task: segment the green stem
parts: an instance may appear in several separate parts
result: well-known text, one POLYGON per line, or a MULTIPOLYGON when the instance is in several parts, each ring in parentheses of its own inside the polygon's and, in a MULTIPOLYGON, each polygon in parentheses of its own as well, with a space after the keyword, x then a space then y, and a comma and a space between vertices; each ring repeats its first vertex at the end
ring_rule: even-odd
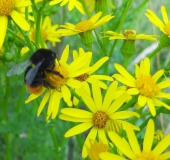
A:
MULTIPOLYGON (((5 77, 6 79, 5 91, 4 100, 3 110, 2 121, 6 122, 7 120, 7 113, 8 103, 7 103, 10 96, 9 97, 10 89, 9 78, 7 77, 5 77)), ((6 151, 6 155, 5 160, 10 160, 11 158, 10 146, 10 142, 9 133, 5 133, 4 135, 5 141, 6 151)))
POLYGON ((133 107, 133 105, 137 102, 138 96, 133 96, 133 98, 121 108, 121 110, 125 110, 129 108, 133 107))
POLYGON ((35 49, 32 43, 29 38, 22 30, 23 29, 19 29, 21 28, 17 26, 19 30, 24 37, 30 50, 32 51, 30 52, 34 52, 35 50, 35 49))
POLYGON ((16 34, 16 33, 11 30, 12 29, 7 28, 8 32, 13 35, 14 38, 17 39, 24 47, 25 43, 23 41, 23 39, 16 34))
POLYGON ((55 146, 56 156, 56 160, 60 160, 59 149, 59 148, 55 134, 53 128, 49 127, 48 126, 48 130, 50 134, 51 138, 53 142, 54 148, 55 146))
MULTIPOLYGON (((48 130, 49 132, 54 146, 56 154, 56 160, 60 160, 59 149, 58 142, 57 144, 57 139, 54 132, 53 128, 52 128, 48 126, 48 130)), ((44 119, 46 119, 46 114, 44 110, 42 112, 44 119)))
MULTIPOLYGON (((121 30, 123 25, 126 18, 127 13, 133 1, 134 0, 129 0, 127 3, 126 8, 125 8, 121 17, 120 23, 119 24, 117 32, 118 30, 118 34, 121 30)), ((115 40, 111 48, 109 53, 109 57, 112 57, 115 46, 116 46, 117 40, 115 40)))
POLYGON ((22 85, 21 89, 19 93, 19 97, 18 102, 16 108, 17 113, 21 112, 20 111, 20 109, 23 103, 24 96, 23 96, 25 92, 25 85, 22 85))
POLYGON ((160 51, 163 47, 159 45, 158 46, 152 53, 147 56, 149 59, 150 59, 160 51))

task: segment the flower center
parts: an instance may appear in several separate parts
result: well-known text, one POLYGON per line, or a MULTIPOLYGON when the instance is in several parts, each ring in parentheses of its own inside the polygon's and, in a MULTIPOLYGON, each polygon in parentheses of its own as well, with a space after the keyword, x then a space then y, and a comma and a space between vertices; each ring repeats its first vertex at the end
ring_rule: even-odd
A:
POLYGON ((93 23, 88 20, 82 20, 82 21, 77 24, 76 23, 75 29, 78 30, 82 31, 83 32, 90 30, 90 29, 93 24, 93 23))
POLYGON ((169 22, 165 25, 165 29, 164 27, 166 33, 168 34, 166 35, 170 35, 170 22, 169 22))
POLYGON ((90 148, 86 149, 88 150, 88 153, 90 160, 100 160, 99 155, 101 152, 109 152, 109 150, 108 146, 101 142, 96 142, 95 140, 92 144, 91 140, 92 141, 91 139, 90 144, 91 142, 90 148))
POLYGON ((81 82, 86 80, 89 76, 86 72, 85 74, 83 74, 77 77, 75 77, 75 79, 81 81, 81 82))
POLYGON ((100 128, 104 128, 106 124, 106 123, 109 119, 109 117, 105 112, 101 111, 97 111, 93 116, 93 123, 95 127, 100 128))
POLYGON ((153 152, 142 152, 142 153, 138 155, 133 159, 136 160, 161 160, 161 159, 154 155, 153 152))
POLYGON ((48 83, 51 83, 49 84, 57 89, 60 89, 64 84, 65 86, 68 76, 68 72, 66 68, 64 66, 60 65, 56 65, 54 68, 52 73, 47 72, 46 75, 46 79, 48 83))
POLYGON ((126 39, 129 40, 135 40, 136 35, 135 31, 131 30, 125 30, 124 34, 123 34, 126 39))
POLYGON ((15 3, 15 1, 13 0, 0 0, 0 15, 9 15, 12 11, 14 7, 15 3))
POLYGON ((159 88, 151 77, 147 75, 143 75, 139 77, 136 79, 136 86, 140 92, 141 95, 148 97, 153 97, 159 93, 160 91, 160 89, 159 88))
MULTIPOLYGON (((33 41, 35 41, 36 30, 33 28, 32 27, 30 34, 30 39, 33 41)), ((41 30, 42 37, 45 43, 46 39, 47 41, 47 34, 46 30, 42 29, 41 30)))
POLYGON ((46 39, 47 41, 47 34, 46 30, 42 29, 41 30, 42 37, 45 43, 46 39))

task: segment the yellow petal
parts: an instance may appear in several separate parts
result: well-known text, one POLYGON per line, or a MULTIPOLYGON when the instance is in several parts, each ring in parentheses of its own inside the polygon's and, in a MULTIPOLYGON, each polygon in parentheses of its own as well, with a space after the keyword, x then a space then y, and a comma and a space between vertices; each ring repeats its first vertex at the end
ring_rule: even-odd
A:
POLYGON ((133 116, 137 116, 135 117, 140 118, 140 115, 138 113, 131 111, 119 111, 114 113, 109 117, 115 119, 120 119, 118 120, 122 119, 126 119, 129 118, 133 116))
POLYGON ((5 37, 8 23, 8 17, 6 16, 2 16, 1 14, 0 19, 1 24, 0 35, 1 35, 0 38, 0 49, 1 49, 4 42, 5 37))
POLYGON ((87 151, 87 147, 90 147, 90 142, 91 140, 95 140, 95 139, 97 135, 97 130, 98 132, 97 128, 93 127, 90 131, 87 137, 86 138, 86 139, 83 146, 82 153, 82 157, 85 158, 86 158, 88 154, 87 151))
MULTIPOLYGON (((169 134, 161 140, 153 150, 154 154, 157 156, 161 154, 161 153, 167 149, 170 144, 170 134, 169 134)), ((168 158, 170 158, 169 156, 168 158)))
POLYGON ((87 130, 93 126, 93 124, 89 122, 90 123, 82 123, 77 125, 66 132, 64 136, 67 138, 68 137, 70 137, 78 134, 83 132, 87 130))
POLYGON ((30 30, 30 26, 29 23, 24 19, 26 18, 23 18, 21 14, 18 12, 14 10, 10 13, 10 14, 13 20, 19 27, 25 31, 29 31, 30 30))
POLYGON ((66 45, 66 46, 63 51, 60 59, 60 63, 64 63, 65 64, 67 62, 69 54, 69 45, 66 45))
POLYGON ((133 130, 131 128, 127 128, 126 131, 129 142, 130 145, 133 151, 136 155, 141 153, 140 147, 135 134, 133 130))
POLYGON ((162 6, 161 9, 163 19, 166 25, 169 21, 167 13, 165 6, 162 6))
POLYGON ((65 114, 66 115, 78 118, 88 118, 92 120, 93 114, 90 112, 85 110, 74 108, 63 108, 62 110, 61 108, 61 113, 65 114))
POLYGON ((100 156, 101 160, 110 160, 108 159, 112 160, 110 159, 115 160, 126 160, 126 159, 118 155, 111 153, 106 152, 102 152, 101 154, 100 152, 100 156))
POLYGON ((154 123, 152 119, 150 119, 147 125, 144 138, 143 145, 143 150, 144 152, 148 152, 151 151, 152 144, 154 139, 154 131, 155 131, 154 127, 154 123))
POLYGON ((66 114, 62 114, 58 116, 60 117, 59 118, 66 121, 75 122, 84 122, 88 123, 86 122, 91 123, 92 121, 91 117, 90 119, 88 118, 76 118, 72 116, 64 115, 66 114))
POLYGON ((146 99, 147 103, 147 104, 152 115, 155 116, 156 114, 156 112, 154 104, 152 99, 148 98, 146 99))
POLYGON ((124 144, 124 141, 117 133, 113 132, 109 131, 111 132, 108 132, 109 137, 111 140, 120 151, 129 158, 132 159, 136 158, 135 157, 135 155, 130 147, 127 146, 125 142, 124 144))
POLYGON ((42 100, 38 109, 37 116, 39 116, 43 109, 48 100, 50 95, 50 91, 47 91, 42 100))

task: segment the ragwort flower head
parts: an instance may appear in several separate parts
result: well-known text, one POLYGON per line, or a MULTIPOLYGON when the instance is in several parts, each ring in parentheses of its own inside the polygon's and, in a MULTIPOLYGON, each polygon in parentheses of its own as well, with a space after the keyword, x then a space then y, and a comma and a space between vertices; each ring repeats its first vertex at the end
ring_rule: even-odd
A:
POLYGON ((26 1, 18 0, 1 0, 0 3, 0 22, 1 26, 0 33, 1 37, 0 35, 0 48, 2 47, 5 37, 8 24, 8 20, 9 16, 11 17, 14 22, 15 23, 22 29, 26 31, 28 31, 30 28, 30 26, 28 22, 23 18, 22 14, 17 11, 16 9, 19 8, 27 6, 30 6, 31 4, 30 0, 24 0, 26 1))
MULTIPOLYGON (((54 47, 56 42, 60 42, 60 39, 58 38, 62 37, 57 32, 58 25, 57 24, 53 25, 52 24, 51 20, 49 16, 47 16, 43 21, 40 28, 42 36, 44 42, 48 42, 47 41, 51 42, 54 47)), ((35 24, 33 28, 32 27, 29 33, 29 36, 32 41, 35 42, 36 28, 35 24)))
POLYGON ((169 106, 160 100, 158 99, 161 98, 166 98, 170 99, 170 95, 169 93, 165 93, 161 90, 170 86, 170 80, 165 79, 167 80, 161 82, 157 82, 160 77, 164 74, 164 71, 162 70, 157 71, 153 76, 151 76, 150 71, 150 62, 149 58, 146 58, 140 62, 140 66, 139 67, 136 63, 135 77, 131 76, 121 65, 115 63, 114 65, 119 74, 114 74, 113 76, 115 79, 128 86, 127 91, 128 94, 131 95, 139 95, 138 98, 138 102, 137 102, 140 107, 142 107, 146 105, 148 106, 152 115, 155 116, 156 114, 155 106, 162 106, 170 110, 170 106, 169 106))
MULTIPOLYGON (((86 67, 90 67, 91 69, 91 70, 77 77, 74 78, 82 82, 83 85, 82 86, 87 92, 90 96, 91 91, 90 90, 90 86, 89 84, 93 85, 94 79, 97 83, 97 84, 100 88, 107 89, 107 85, 103 82, 102 81, 102 80, 113 81, 113 78, 109 76, 105 75, 93 74, 110 58, 106 56, 97 61, 96 63, 91 66, 90 63, 91 65, 92 56, 93 56, 92 52, 86 52, 90 54, 90 59, 89 63, 86 63, 86 67)), ((86 54, 87 53, 81 48, 79 48, 79 52, 78 53, 75 49, 73 52, 73 59, 75 60, 81 56, 86 54)), ((77 89, 76 88, 76 92, 77 94, 80 89, 81 91, 81 88, 77 89)))
POLYGON ((161 31, 165 34, 170 38, 170 21, 167 14, 165 6, 162 6, 161 9, 163 20, 162 22, 153 11, 149 9, 147 11, 149 12, 145 14, 148 18, 150 22, 154 24, 154 25, 160 29, 160 31, 161 31))
POLYGON ((54 5, 60 3, 61 3, 60 6, 63 6, 67 4, 68 2, 68 10, 71 11, 72 11, 74 7, 77 8, 78 11, 83 14, 85 13, 84 10, 84 9, 81 3, 77 0, 53 0, 48 4, 50 5, 54 5))
POLYGON ((36 92, 38 93, 32 93, 24 103, 28 103, 33 100, 40 96, 44 91, 46 93, 45 94, 39 106, 37 116, 39 116, 46 104, 49 99, 49 101, 47 113, 47 120, 49 117, 54 118, 55 118, 58 112, 59 107, 61 99, 63 98, 65 102, 66 102, 68 106, 72 106, 71 95, 70 88, 74 88, 72 89, 78 88, 82 86, 81 82, 74 78, 84 73, 89 71, 90 68, 84 67, 87 62, 88 64, 89 58, 89 54, 84 55, 78 58, 70 64, 67 63, 67 62, 69 55, 69 47, 68 44, 65 48, 59 61, 57 59, 56 61, 55 68, 54 66, 53 72, 46 73, 46 81, 52 85, 54 89, 47 88, 43 88, 38 91, 36 92), (59 75, 62 75, 62 77, 56 74, 53 74, 56 72, 61 74, 59 75))
POLYGON ((110 14, 105 16, 100 19, 101 15, 102 17, 102 12, 99 12, 94 15, 88 20, 83 20, 78 23, 75 25, 74 25, 70 23, 66 23, 66 25, 61 25, 62 28, 65 28, 63 29, 58 30, 58 34, 59 33, 63 36, 68 36, 81 33, 84 32, 90 31, 106 23, 114 17, 110 14))
POLYGON ((154 35, 139 34, 137 35, 135 30, 125 30, 123 34, 114 32, 112 31, 107 31, 103 33, 108 34, 107 36, 103 36, 105 37, 109 37, 109 40, 121 39, 129 41, 142 40, 147 40, 154 41, 155 43, 156 39, 154 35))
POLYGON ((82 156, 84 159, 87 155, 87 148, 89 148, 90 144, 90 139, 95 140, 98 134, 98 139, 108 146, 108 141, 105 134, 106 129, 106 125, 109 120, 116 121, 120 122, 123 128, 129 127, 134 129, 139 130, 139 128, 124 120, 129 118, 133 116, 135 116, 139 118, 139 114, 136 113, 132 111, 128 111, 124 110, 122 111, 118 111, 119 109, 124 103, 128 97, 127 93, 124 94, 118 98, 114 101, 113 100, 114 95, 116 91, 118 83, 116 81, 111 84, 108 89, 104 99, 102 97, 101 91, 97 84, 94 80, 94 84, 92 85, 93 99, 86 91, 81 90, 79 94, 83 100, 90 111, 74 108, 67 108, 61 109, 61 113, 63 113, 58 117, 63 120, 75 122, 79 122, 81 123, 67 131, 65 135, 65 137, 70 137, 78 134, 90 129, 90 131, 88 135, 85 140, 82 152, 82 156))
POLYGON ((170 144, 170 134, 169 134, 164 138, 153 148, 152 149, 154 137, 154 124, 153 120, 150 119, 147 125, 142 147, 142 150, 141 148, 141 144, 139 144, 136 136, 135 135, 134 131, 129 128, 126 129, 129 143, 124 139, 122 139, 119 135, 114 132, 110 132, 108 133, 109 137, 113 143, 127 158, 121 157, 123 156, 116 155, 112 153, 101 153, 100 156, 101 160, 110 160, 108 159, 124 160, 166 160, 170 158, 170 152, 164 152, 168 147, 170 144))

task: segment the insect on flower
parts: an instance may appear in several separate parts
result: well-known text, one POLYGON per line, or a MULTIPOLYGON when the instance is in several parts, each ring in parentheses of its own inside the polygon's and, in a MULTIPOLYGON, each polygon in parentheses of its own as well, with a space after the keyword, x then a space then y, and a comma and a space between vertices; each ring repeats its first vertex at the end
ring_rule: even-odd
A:
POLYGON ((56 64, 55 62, 56 56, 56 54, 52 51, 48 49, 40 49, 36 51, 35 51, 28 60, 22 62, 14 66, 9 70, 8 71, 6 75, 9 76, 18 75, 25 71, 24 77, 24 81, 27 87, 27 88, 31 93, 36 94, 40 93, 42 91, 43 87, 54 89, 56 89, 55 88, 46 78, 49 73, 52 74, 54 74, 60 77, 61 78, 63 78, 63 76, 58 72, 54 70, 53 70, 56 64))

